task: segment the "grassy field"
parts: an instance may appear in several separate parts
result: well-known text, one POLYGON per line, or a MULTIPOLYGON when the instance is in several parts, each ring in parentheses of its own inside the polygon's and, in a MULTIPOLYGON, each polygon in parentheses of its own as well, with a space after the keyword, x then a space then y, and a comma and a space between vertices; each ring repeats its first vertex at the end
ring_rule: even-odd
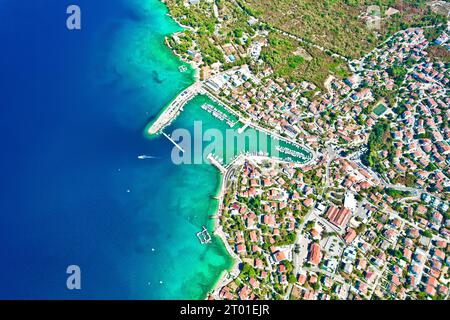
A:
POLYGON ((357 58, 369 51, 395 31, 415 25, 424 25, 436 22, 436 15, 432 13, 430 8, 425 4, 426 0, 380 0, 376 1, 360 0, 271 0, 238 0, 241 6, 245 7, 248 12, 273 26, 297 35, 305 39, 350 58, 357 58), (369 5, 376 4, 380 6, 382 20, 379 28, 373 30, 368 27, 362 16, 372 16, 375 12, 368 12, 369 5), (391 7, 397 9, 400 13, 388 17, 383 14, 391 7))
POLYGON ((303 80, 311 82, 323 89, 325 80, 329 76, 330 72, 338 77, 343 78, 349 75, 349 72, 345 62, 332 57, 318 49, 302 45, 294 39, 272 32, 269 36, 269 45, 262 50, 261 58, 273 68, 276 74, 292 81, 297 82, 303 80))

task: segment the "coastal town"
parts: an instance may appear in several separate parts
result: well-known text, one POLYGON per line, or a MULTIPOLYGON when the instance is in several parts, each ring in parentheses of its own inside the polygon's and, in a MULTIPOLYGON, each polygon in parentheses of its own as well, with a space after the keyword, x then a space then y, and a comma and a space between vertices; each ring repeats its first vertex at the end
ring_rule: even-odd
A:
MULTIPOLYGON (((395 20, 407 15, 409 7, 373 7, 364 9, 383 13, 380 20, 390 32, 379 32, 365 52, 351 53, 335 44, 315 41, 259 14, 260 1, 165 0, 171 15, 184 29, 167 37, 166 42, 175 54, 198 70, 197 81, 178 96, 148 128, 148 134, 159 134, 181 112, 184 105, 196 95, 205 95, 225 109, 221 111, 208 104, 201 108, 231 126, 252 127, 305 150, 304 154, 286 159, 274 158, 261 154, 243 154, 230 163, 222 163, 210 155, 209 159, 221 172, 223 178, 214 234, 222 240, 234 262, 232 269, 225 271, 207 298, 234 300, 277 299, 282 300, 449 299, 450 265, 450 25, 447 18, 450 7, 446 1, 430 1, 423 10, 430 15, 396 29, 395 20)), ((376 16, 361 14, 357 17, 370 27, 376 20, 376 16)), ((279 149, 292 155, 294 151, 279 149)))

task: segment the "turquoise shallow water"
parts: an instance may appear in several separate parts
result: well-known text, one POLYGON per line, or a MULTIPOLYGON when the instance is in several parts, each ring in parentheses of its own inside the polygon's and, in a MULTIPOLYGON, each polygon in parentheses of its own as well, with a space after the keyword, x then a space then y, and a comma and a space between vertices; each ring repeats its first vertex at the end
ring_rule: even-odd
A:
MULTIPOLYGON (((134 183, 131 188, 132 207, 127 207, 143 224, 136 229, 146 228, 146 232, 139 234, 136 238, 135 249, 138 253, 134 264, 138 271, 130 278, 138 296, 144 298, 169 299, 202 299, 211 289, 223 270, 230 267, 232 262, 219 239, 214 238, 212 243, 206 246, 200 244, 195 234, 205 225, 212 231, 214 222, 209 218, 217 208, 217 202, 214 198, 220 181, 220 176, 217 170, 208 164, 179 166, 174 165, 170 159, 170 142, 161 137, 147 141, 148 147, 145 154, 155 155, 157 159, 144 161, 139 167, 126 173, 134 183)), ((163 4, 155 0, 133 1, 132 9, 145 23, 137 23, 133 21, 117 30, 111 53, 107 55, 108 67, 114 69, 114 73, 120 75, 121 86, 126 90, 132 90, 136 105, 148 105, 139 111, 143 115, 139 120, 126 105, 116 110, 116 114, 122 126, 134 128, 140 125, 143 130, 143 121, 156 116, 160 111, 175 95, 193 82, 193 69, 181 74, 177 68, 182 64, 163 43, 163 36, 181 29, 166 15, 167 11, 163 4)), ((182 118, 177 124, 183 127, 189 127, 190 121, 184 122, 182 118)), ((125 199, 122 206, 130 206, 130 199, 125 199)), ((112 79, 101 79, 108 82, 112 79)))
POLYGON ((185 152, 181 154, 179 150, 174 147, 173 152, 175 158, 179 159, 177 163, 194 163, 207 162, 207 156, 211 153, 225 166, 229 164, 238 156, 243 153, 248 153, 268 156, 286 161, 291 161, 303 163, 311 159, 312 153, 307 149, 276 138, 250 126, 243 128, 244 124, 238 121, 238 117, 213 101, 206 95, 198 95, 188 102, 181 113, 173 124, 163 130, 170 134, 185 152), (205 110, 202 106, 212 107, 216 111, 220 112, 221 116, 225 115, 226 119, 221 119, 210 110, 205 110), (277 147, 285 148, 293 152, 285 153, 277 147))

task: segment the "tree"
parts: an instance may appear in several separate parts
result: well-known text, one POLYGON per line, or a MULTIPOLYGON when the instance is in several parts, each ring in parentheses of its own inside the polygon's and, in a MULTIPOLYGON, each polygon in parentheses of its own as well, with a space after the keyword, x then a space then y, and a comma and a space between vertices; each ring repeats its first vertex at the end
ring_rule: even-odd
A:
POLYGON ((290 284, 294 284, 296 282, 296 278, 294 274, 292 273, 290 273, 288 277, 288 281, 290 284))

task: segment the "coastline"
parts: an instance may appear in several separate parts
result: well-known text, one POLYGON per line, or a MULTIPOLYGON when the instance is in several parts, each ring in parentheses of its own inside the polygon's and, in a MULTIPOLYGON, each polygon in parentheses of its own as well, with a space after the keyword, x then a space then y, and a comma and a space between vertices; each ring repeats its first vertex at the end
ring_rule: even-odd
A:
MULTIPOLYGON (((227 270, 223 270, 211 289, 207 294, 205 298, 206 299, 211 295, 214 297, 218 296, 221 288, 226 285, 231 281, 234 280, 239 273, 239 265, 242 261, 239 256, 237 256, 228 243, 226 236, 220 223, 220 216, 223 209, 222 207, 223 201, 226 191, 226 187, 228 172, 233 169, 233 164, 223 173, 218 170, 221 177, 219 184, 218 193, 218 207, 214 216, 214 236, 220 239, 229 255, 233 261, 232 266, 227 270)), ((245 158, 241 154, 240 159, 245 158)))
MULTIPOLYGON (((207 213, 214 218, 213 229, 214 236, 220 239, 227 252, 229 257, 233 260, 232 266, 228 269, 224 269, 219 275, 213 286, 205 293, 205 299, 212 295, 217 297, 220 289, 229 282, 238 276, 239 272, 238 266, 242 261, 234 252, 228 243, 219 220, 222 211, 223 199, 227 187, 226 185, 228 172, 234 167, 230 165, 224 173, 212 163, 211 163, 219 172, 220 178, 217 183, 216 191, 214 196, 217 200, 217 208, 207 213)), ((166 106, 162 108, 158 114, 145 128, 145 137, 152 138, 158 136, 161 130, 171 124, 183 110, 185 103, 179 103, 177 100, 183 92, 202 83, 199 78, 200 72, 199 68, 196 64, 185 61, 170 47, 166 35, 164 43, 180 61, 189 65, 194 72, 193 83, 179 92, 166 106), (168 111, 169 117, 164 115, 168 111)), ((272 132, 254 123, 250 120, 248 125, 257 130, 264 132, 281 140, 292 144, 311 154, 311 158, 301 165, 305 165, 315 158, 315 152, 304 145, 272 132)), ((222 101, 216 101, 218 98, 212 96, 209 92, 205 91, 206 96, 213 101, 220 104, 225 104, 226 109, 236 115, 234 110, 230 108, 222 101)), ((182 25, 168 12, 166 15, 176 22, 180 27, 185 29, 186 27, 182 25)), ((166 1, 162 0, 160 1, 167 7, 166 1)), ((239 118, 243 115, 236 114, 239 118)), ((197 92, 194 97, 198 94, 203 92, 197 92)), ((246 158, 245 154, 241 160, 246 158)))
MULTIPOLYGON (((194 63, 187 61, 183 60, 181 56, 176 53, 169 44, 167 40, 167 36, 175 34, 182 31, 178 31, 173 33, 167 33, 164 37, 164 43, 173 55, 177 57, 179 61, 188 66, 188 71, 193 72, 192 77, 192 81, 191 85, 179 90, 173 98, 155 115, 153 119, 148 122, 144 129, 144 136, 149 139, 155 138, 158 135, 149 133, 149 130, 153 125, 167 110, 182 92, 199 82, 200 82, 200 70, 198 66, 194 63)), ((171 15, 168 7, 165 0, 159 0, 163 3, 167 10, 166 15, 178 25, 182 29, 191 29, 187 26, 184 26, 171 15)), ((170 125, 170 123, 177 117, 175 117, 168 122, 166 126, 170 125)))
MULTIPOLYGON (((300 143, 288 137, 284 137, 276 132, 270 131, 256 123, 249 118, 248 114, 237 112, 228 106, 228 102, 213 95, 206 89, 202 88, 202 81, 200 78, 200 70, 198 65, 191 61, 187 61, 174 51, 167 40, 167 36, 179 33, 180 31, 169 33, 165 36, 164 44, 169 48, 173 55, 177 57, 183 64, 189 65, 190 70, 194 72, 193 77, 193 81, 191 85, 179 91, 171 101, 164 106, 156 116, 146 125, 144 135, 148 138, 152 138, 158 134, 160 130, 170 125, 176 119, 186 103, 197 95, 200 94, 204 94, 213 101, 221 105, 240 119, 244 123, 253 128, 296 147, 302 149, 305 153, 309 153, 310 155, 309 159, 301 164, 304 165, 308 164, 315 159, 317 155, 314 150, 307 147, 304 143, 300 143), (193 96, 177 106, 175 106, 175 110, 169 110, 176 101, 186 91, 191 88, 194 90, 193 96), (174 111, 175 115, 169 116, 167 121, 164 118, 164 113, 168 112, 171 113, 174 111), (152 126, 161 127, 159 130, 152 130, 152 126), (157 121, 162 121, 164 125, 158 125, 157 121), (244 121, 240 118, 244 118, 244 121)), ((162 4, 166 7, 167 11, 166 15, 172 20, 182 29, 192 29, 189 27, 183 25, 172 16, 165 0, 160 0, 162 4)))
MULTIPOLYGON (((222 244, 225 248, 228 255, 233 261, 231 268, 229 270, 225 269, 218 275, 217 279, 209 290, 205 294, 204 299, 207 299, 212 292, 217 291, 220 285, 228 275, 238 268, 240 259, 237 257, 229 246, 225 236, 220 225, 218 216, 223 202, 223 196, 225 192, 225 182, 226 174, 222 174, 219 169, 217 170, 220 178, 218 180, 214 197, 217 198, 217 206, 212 213, 213 219, 214 236, 220 239, 222 244)), ((179 91, 171 101, 167 105, 163 107, 153 120, 148 123, 145 128, 144 137, 151 139, 157 137, 157 134, 150 134, 149 130, 151 127, 171 105, 183 91, 200 82, 200 68, 195 64, 184 61, 170 46, 167 41, 167 35, 165 38, 165 44, 176 57, 182 62, 188 65, 193 73, 193 81, 191 85, 179 91)), ((166 15, 174 21, 183 29, 189 29, 188 27, 184 26, 180 23, 171 15, 166 3, 164 0, 160 0, 166 7, 168 11, 166 15)), ((177 118, 175 117, 170 121, 168 125, 177 118)), ((215 166, 211 163, 214 168, 215 166)))

